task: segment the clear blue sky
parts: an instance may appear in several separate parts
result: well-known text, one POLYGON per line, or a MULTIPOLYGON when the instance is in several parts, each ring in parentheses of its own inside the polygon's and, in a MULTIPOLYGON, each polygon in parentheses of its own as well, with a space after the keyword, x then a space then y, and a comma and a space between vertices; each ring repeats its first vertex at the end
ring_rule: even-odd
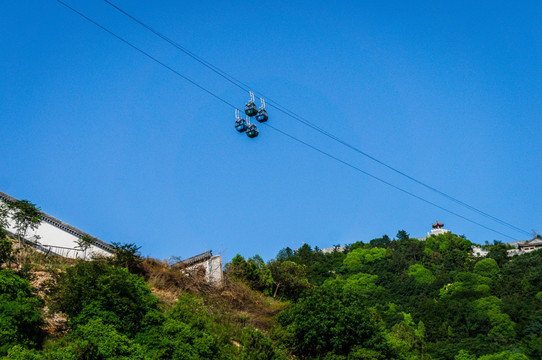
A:
MULTIPOLYGON (((53 1, 7 1, 0 15, 0 90, 1 154, 0 191, 38 204, 44 211, 106 241, 136 242, 144 254, 159 258, 178 256, 185 258, 210 249, 229 260, 237 253, 271 259, 283 246, 298 247, 305 242, 321 248, 395 234, 402 228, 413 236, 424 236, 437 218, 445 227, 478 243, 508 239, 424 203, 350 169, 261 125, 259 138, 251 140, 233 130, 234 111, 53 1)), ((542 151, 542 2, 458 1, 449 2, 361 1, 330 2, 152 1, 117 0, 113 2, 210 62, 299 113, 312 122, 383 161, 459 199, 526 230, 542 230, 542 151)), ((241 108, 249 96, 101 2, 65 1, 187 76, 241 108)), ((270 124, 388 181, 517 239, 529 238, 463 208, 354 153, 270 108, 270 124)))

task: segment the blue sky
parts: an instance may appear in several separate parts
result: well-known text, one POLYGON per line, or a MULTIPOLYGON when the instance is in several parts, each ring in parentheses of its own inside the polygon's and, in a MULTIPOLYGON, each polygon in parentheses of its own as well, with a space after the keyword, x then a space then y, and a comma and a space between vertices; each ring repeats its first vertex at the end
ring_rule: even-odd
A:
MULTIPOLYGON (((424 236, 437 218, 445 227, 478 243, 509 239, 399 192, 260 125, 260 136, 253 141, 233 130, 233 110, 52 0, 8 2, 0 15, 0 120, 2 125, 0 191, 38 204, 44 211, 109 242, 136 242, 144 255, 162 258, 177 256, 185 258, 210 249, 228 260, 237 253, 271 259, 284 246, 295 248, 307 243, 320 248, 370 239, 404 229, 413 236, 424 236)), ((384 162, 471 205, 523 229, 542 231, 542 180, 540 141, 542 137, 542 5, 539 1, 509 2, 409 2, 399 1, 289 2, 197 1, 190 2, 114 0, 116 4, 195 53, 321 127, 384 162)), ((103 1, 83 2, 65 0, 67 3, 223 98, 242 107, 248 95, 117 12, 103 1)), ((497 224, 407 180, 270 108, 270 124, 370 173, 484 225, 520 240, 530 237, 497 224)))

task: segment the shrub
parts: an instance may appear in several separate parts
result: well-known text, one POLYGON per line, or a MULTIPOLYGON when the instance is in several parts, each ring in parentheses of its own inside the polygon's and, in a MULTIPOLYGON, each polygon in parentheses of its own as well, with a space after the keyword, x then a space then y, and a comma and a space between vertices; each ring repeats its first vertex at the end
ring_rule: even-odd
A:
POLYGON ((67 313, 73 325, 84 324, 93 318, 102 318, 104 323, 114 325, 119 332, 131 335, 135 334, 140 328, 142 321, 149 312, 157 308, 158 300, 151 292, 143 280, 137 276, 129 273, 127 269, 113 267, 97 262, 86 262, 78 264, 61 275, 52 296, 53 309, 67 313))
POLYGON ((2 269, 0 273, 0 355, 5 355, 12 346, 19 344, 29 347, 36 347, 39 345, 42 335, 40 327, 43 322, 40 310, 43 305, 41 299, 36 296, 33 289, 28 281, 22 278, 9 269, 2 269))

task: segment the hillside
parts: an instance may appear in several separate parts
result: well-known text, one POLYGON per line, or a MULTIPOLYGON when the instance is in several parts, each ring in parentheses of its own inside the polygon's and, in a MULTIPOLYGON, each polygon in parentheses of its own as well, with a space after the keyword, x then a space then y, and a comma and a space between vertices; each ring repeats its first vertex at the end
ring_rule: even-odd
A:
POLYGON ((538 251, 510 258, 506 256, 506 247, 499 243, 489 246, 488 258, 477 258, 470 255, 471 243, 467 239, 449 233, 430 237, 424 241, 409 238, 406 232, 400 231, 395 240, 385 236, 367 243, 357 242, 337 251, 325 253, 306 245, 295 251, 285 247, 275 258, 266 263, 257 255, 247 259, 238 255, 226 267, 224 283, 218 287, 209 286, 198 272, 183 272, 169 268, 166 262, 140 258, 136 245, 126 246, 112 258, 98 258, 91 261, 78 261, 47 257, 30 249, 13 247, 12 240, 3 235, 0 245, 3 268, 0 272, 0 355, 5 359, 386 359, 452 359, 459 360, 542 359, 542 252, 538 251))

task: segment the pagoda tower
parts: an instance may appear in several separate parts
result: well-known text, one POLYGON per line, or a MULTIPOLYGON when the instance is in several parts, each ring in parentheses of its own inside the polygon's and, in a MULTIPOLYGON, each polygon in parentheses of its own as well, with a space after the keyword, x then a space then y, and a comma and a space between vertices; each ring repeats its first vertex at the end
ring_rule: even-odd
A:
POLYGON ((433 225, 432 223, 432 229, 428 234, 428 236, 435 235, 435 236, 438 235, 450 232, 449 230, 443 228, 444 225, 445 224, 441 223, 437 220, 433 225))

